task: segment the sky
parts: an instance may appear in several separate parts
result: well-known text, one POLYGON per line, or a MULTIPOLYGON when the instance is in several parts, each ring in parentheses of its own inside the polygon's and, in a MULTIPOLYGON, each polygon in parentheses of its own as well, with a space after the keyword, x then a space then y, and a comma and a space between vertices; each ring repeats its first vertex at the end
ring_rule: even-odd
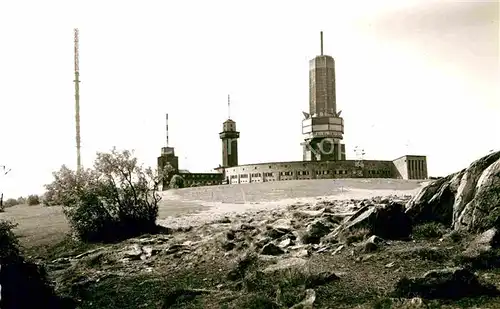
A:
POLYGON ((73 28, 80 30, 80 84, 82 164, 91 168, 97 151, 109 151, 114 145, 119 149, 134 149, 139 160, 147 166, 154 166, 166 139, 164 114, 169 112, 170 146, 174 147, 181 168, 196 172, 210 171, 221 163, 221 143, 218 134, 228 116, 227 95, 231 95, 231 115, 240 133, 239 164, 302 160, 301 135, 302 111, 308 111, 309 90, 308 79, 309 60, 320 54, 319 32, 324 31, 324 52, 336 58, 337 105, 344 119, 347 157, 353 159, 355 146, 365 150, 365 159, 392 160, 405 154, 427 155, 429 176, 443 176, 466 167, 474 160, 500 147, 499 42, 499 1, 392 0, 322 1, 228 1, 217 0, 207 1, 92 1, 27 1, 0 1, 0 165, 7 165, 12 171, 0 179, 0 190, 8 197, 44 193, 43 185, 52 181, 52 173, 64 164, 74 169, 76 165, 73 46, 73 28))

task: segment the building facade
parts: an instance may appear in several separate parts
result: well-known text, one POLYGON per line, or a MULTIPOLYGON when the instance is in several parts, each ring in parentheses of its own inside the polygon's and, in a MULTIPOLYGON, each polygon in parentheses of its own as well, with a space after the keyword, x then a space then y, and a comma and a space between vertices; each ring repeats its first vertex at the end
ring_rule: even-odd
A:
MULTIPOLYGON (((391 161, 381 160, 347 160, 345 146, 343 142, 344 122, 341 112, 337 110, 335 72, 335 62, 333 57, 323 54, 323 36, 321 32, 321 54, 310 61, 309 66, 309 112, 303 112, 302 131, 304 140, 301 144, 303 151, 303 161, 277 162, 238 165, 238 141, 240 134, 236 128, 236 122, 230 118, 223 123, 223 130, 219 134, 222 144, 222 165, 215 169, 215 173, 195 173, 179 170, 179 163, 172 147, 163 147, 161 155, 158 159, 158 169, 169 164, 175 169, 175 173, 183 177, 187 186, 229 184, 238 184, 305 179, 367 178, 424 179, 428 178, 426 157, 419 155, 406 155, 391 161)), ((166 178, 164 184, 164 188, 168 187, 170 179, 166 178)))

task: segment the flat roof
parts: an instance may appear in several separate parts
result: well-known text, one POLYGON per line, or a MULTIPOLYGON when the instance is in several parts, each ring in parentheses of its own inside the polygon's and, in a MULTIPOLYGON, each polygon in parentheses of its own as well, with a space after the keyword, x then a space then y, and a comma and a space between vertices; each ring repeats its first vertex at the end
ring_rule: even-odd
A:
POLYGON ((404 155, 402 156, 401 156, 393 160, 393 161, 406 157, 421 157, 426 158, 426 156, 424 155, 404 155))
MULTIPOLYGON (((291 161, 271 162, 265 162, 249 164, 243 164, 231 167, 226 167, 224 168, 242 167, 254 165, 263 165, 282 164, 303 163, 311 163, 316 164, 325 163, 346 162, 351 162, 360 161, 362 160, 338 160, 340 161, 291 161)), ((364 160, 361 161, 367 162, 392 162, 392 160, 364 160)), ((216 169, 220 169, 225 167, 220 167, 216 169)))

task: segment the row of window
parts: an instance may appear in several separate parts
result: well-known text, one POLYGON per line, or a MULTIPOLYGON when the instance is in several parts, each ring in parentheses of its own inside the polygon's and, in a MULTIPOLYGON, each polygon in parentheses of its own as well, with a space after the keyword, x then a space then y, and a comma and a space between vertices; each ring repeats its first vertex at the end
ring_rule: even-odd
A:
MULTIPOLYGON (((347 170, 320 170, 315 172, 316 175, 331 175, 329 174, 338 175, 345 175, 349 174, 347 170)), ((390 176, 391 172, 387 170, 368 170, 368 175, 375 175, 390 176)), ((280 172, 280 176, 294 176, 293 171, 287 171, 285 172, 280 172)), ((297 171, 297 176, 303 176, 310 175, 310 171, 297 171)), ((264 177, 274 177, 274 172, 263 172, 264 177)), ((251 178, 256 178, 261 177, 261 173, 251 173, 251 178)), ((240 174, 239 177, 244 179, 248 178, 249 174, 240 174)), ((230 178, 234 179, 238 178, 238 175, 231 175, 230 178)), ((360 170, 352 171, 352 174, 359 174, 360 170)))
POLYGON ((186 173, 181 175, 186 179, 192 178, 199 179, 199 178, 212 179, 218 178, 221 176, 217 174, 190 174, 186 173))
POLYGON ((368 174, 373 175, 379 175, 390 176, 391 174, 391 172, 387 170, 368 170, 368 174))

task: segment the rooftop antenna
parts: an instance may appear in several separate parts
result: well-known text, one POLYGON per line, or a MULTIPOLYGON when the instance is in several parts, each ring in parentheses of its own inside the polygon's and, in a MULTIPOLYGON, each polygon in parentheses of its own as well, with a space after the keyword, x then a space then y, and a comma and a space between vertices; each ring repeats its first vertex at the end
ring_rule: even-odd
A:
POLYGON ((230 119, 230 96, 228 93, 228 119, 230 119))
POLYGON ((170 146, 169 145, 169 135, 168 120, 168 113, 166 113, 166 147, 170 146))
POLYGON ((79 81, 80 83, 79 76, 79 32, 78 28, 74 28, 74 65, 75 81, 74 79, 75 87, 75 112, 76 134, 77 161, 77 173, 79 173, 81 169, 80 134, 80 115, 79 92, 79 81))
POLYGON ((321 52, 321 56, 323 56, 323 33, 321 30, 320 35, 321 52))

